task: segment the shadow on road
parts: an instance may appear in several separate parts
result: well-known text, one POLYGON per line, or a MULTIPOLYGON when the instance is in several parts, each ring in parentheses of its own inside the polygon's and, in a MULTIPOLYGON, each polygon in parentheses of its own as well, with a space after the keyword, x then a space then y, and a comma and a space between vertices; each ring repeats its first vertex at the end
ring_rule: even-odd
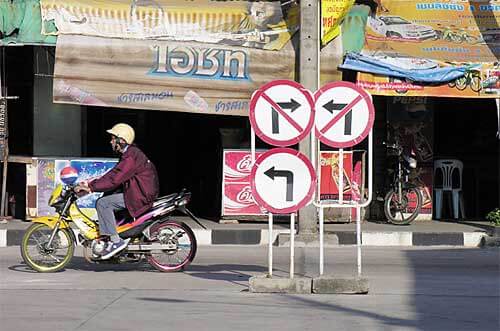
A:
POLYGON ((413 271, 413 278, 414 289, 410 300, 417 317, 417 322, 416 326, 418 330, 443 330, 447 329, 462 330, 497 330, 500 325, 499 305, 500 301, 500 250, 495 248, 489 249, 456 249, 424 250, 409 250, 405 252, 409 265, 413 271))
POLYGON ((249 286, 246 283, 254 273, 261 273, 267 271, 265 267, 254 265, 225 264, 215 264, 213 265, 195 265, 190 267, 185 273, 193 277, 211 280, 218 280, 227 281, 239 285, 244 285, 245 287, 249 286), (240 282, 245 282, 245 284, 241 284, 240 282))
MULTIPOLYGON (((225 264, 201 265, 192 264, 183 272, 188 276, 211 280, 217 280, 230 282, 241 286, 241 282, 248 282, 249 278, 256 273, 262 273, 267 271, 267 268, 261 266, 255 265, 225 264)), ((129 263, 116 263, 110 262, 102 263, 89 263, 82 257, 75 256, 67 267, 59 272, 63 272, 66 270, 72 270, 94 272, 108 272, 112 271, 117 272, 131 271, 152 272, 162 273, 155 269, 145 261, 129 263)), ((13 265, 7 268, 12 271, 27 273, 39 273, 33 270, 23 262, 19 264, 13 265)))

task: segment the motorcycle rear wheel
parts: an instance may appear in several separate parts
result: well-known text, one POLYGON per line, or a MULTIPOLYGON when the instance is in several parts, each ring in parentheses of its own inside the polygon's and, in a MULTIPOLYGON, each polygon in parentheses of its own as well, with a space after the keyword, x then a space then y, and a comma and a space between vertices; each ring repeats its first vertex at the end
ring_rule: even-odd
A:
POLYGON ((164 244, 171 244, 177 248, 169 250, 153 251, 147 257, 149 263, 158 270, 164 272, 173 272, 183 270, 190 264, 196 255, 197 247, 197 242, 194 233, 186 224, 168 221, 154 225, 150 231, 151 234, 159 236, 158 241, 164 244))
POLYGON ((384 212, 387 219, 390 223, 397 225, 406 225, 412 222, 417 217, 420 212, 423 202, 422 194, 418 188, 412 187, 410 188, 403 188, 401 202, 400 202, 397 192, 392 189, 388 192, 384 199, 384 212))
POLYGON ((34 223, 28 228, 23 236, 21 244, 21 254, 23 259, 28 266, 34 270, 40 272, 56 272, 64 268, 72 259, 74 252, 74 238, 68 229, 59 229, 54 238, 51 247, 47 247, 47 243, 53 230, 45 224, 41 223, 34 223))

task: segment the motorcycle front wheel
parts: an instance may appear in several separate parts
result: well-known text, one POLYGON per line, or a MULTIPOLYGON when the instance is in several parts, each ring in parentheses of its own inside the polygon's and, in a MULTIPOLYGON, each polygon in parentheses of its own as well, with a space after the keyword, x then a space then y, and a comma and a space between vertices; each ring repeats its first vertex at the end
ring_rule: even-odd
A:
POLYGON ((411 223, 419 214, 422 206, 423 200, 422 194, 418 188, 412 187, 410 188, 402 188, 402 195, 400 200, 399 193, 392 189, 388 192, 384 200, 384 212, 387 219, 390 223, 398 225, 405 225, 411 223))
POLYGON ((59 229, 56 233, 50 247, 47 245, 53 230, 45 224, 39 223, 33 223, 26 231, 22 239, 21 246, 21 254, 23 259, 28 266, 34 270, 40 272, 55 272, 64 268, 72 258, 74 253, 74 240, 72 235, 68 229, 59 229))
POLYGON ((159 223, 152 226, 150 233, 156 237, 156 241, 164 245, 168 245, 172 247, 164 250, 152 251, 147 257, 149 263, 158 270, 164 272, 173 272, 185 269, 192 261, 196 254, 197 248, 197 244, 195 236, 192 230, 186 224, 168 221, 168 222, 159 223))

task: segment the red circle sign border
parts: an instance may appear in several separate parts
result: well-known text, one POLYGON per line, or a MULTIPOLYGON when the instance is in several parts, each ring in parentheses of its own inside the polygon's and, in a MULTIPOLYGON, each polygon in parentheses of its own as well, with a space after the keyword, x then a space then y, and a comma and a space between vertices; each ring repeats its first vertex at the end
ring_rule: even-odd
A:
POLYGON ((256 135, 265 142, 274 146, 285 147, 299 143, 305 137, 309 134, 314 124, 315 113, 313 96, 312 98, 310 91, 297 82, 288 80, 275 80, 261 86, 251 97, 250 106, 249 118, 256 135), (309 122, 303 132, 296 137, 288 140, 282 141, 274 139, 268 136, 258 127, 255 116, 255 109, 257 101, 266 90, 277 85, 284 85, 291 86, 298 89, 306 98, 309 104, 311 111, 309 122))
POLYGON ((264 207, 267 210, 276 214, 287 214, 295 212, 305 206, 311 199, 315 189, 317 180, 316 174, 314 169, 311 163, 307 157, 300 152, 290 148, 279 147, 281 148, 274 148, 264 153, 257 159, 252 167, 250 177, 252 193, 254 198, 259 205, 264 207), (258 166, 262 163, 262 161, 270 156, 279 153, 283 153, 290 154, 296 156, 304 162, 308 169, 310 173, 311 177, 311 181, 310 188, 306 196, 299 202, 294 206, 286 208, 280 209, 275 208, 271 206, 261 198, 256 189, 255 178, 258 166))
POLYGON ((332 82, 325 85, 320 89, 316 91, 314 96, 315 101, 324 93, 329 90, 333 88, 340 87, 345 87, 350 88, 354 90, 360 94, 367 104, 368 107, 369 117, 367 125, 364 131, 357 137, 349 141, 343 142, 338 142, 332 141, 320 133, 317 127, 315 127, 315 133, 319 140, 325 144, 331 147, 338 148, 347 148, 356 145, 366 138, 373 126, 375 117, 375 109, 370 96, 367 92, 356 85, 350 82, 340 81, 342 82, 332 82))

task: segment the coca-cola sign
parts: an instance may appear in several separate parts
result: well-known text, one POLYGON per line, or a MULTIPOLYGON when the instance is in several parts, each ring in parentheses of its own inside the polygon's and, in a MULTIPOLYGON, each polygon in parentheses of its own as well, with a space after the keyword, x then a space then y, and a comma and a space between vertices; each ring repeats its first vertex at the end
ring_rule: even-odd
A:
MULTIPOLYGON (((250 184, 250 175, 252 167, 251 152, 248 150, 224 150, 223 179, 223 186, 222 215, 231 215, 235 216, 242 215, 263 215, 266 211, 257 205, 253 197, 250 184)), ((255 156, 256 159, 264 152, 258 151, 255 156)))

